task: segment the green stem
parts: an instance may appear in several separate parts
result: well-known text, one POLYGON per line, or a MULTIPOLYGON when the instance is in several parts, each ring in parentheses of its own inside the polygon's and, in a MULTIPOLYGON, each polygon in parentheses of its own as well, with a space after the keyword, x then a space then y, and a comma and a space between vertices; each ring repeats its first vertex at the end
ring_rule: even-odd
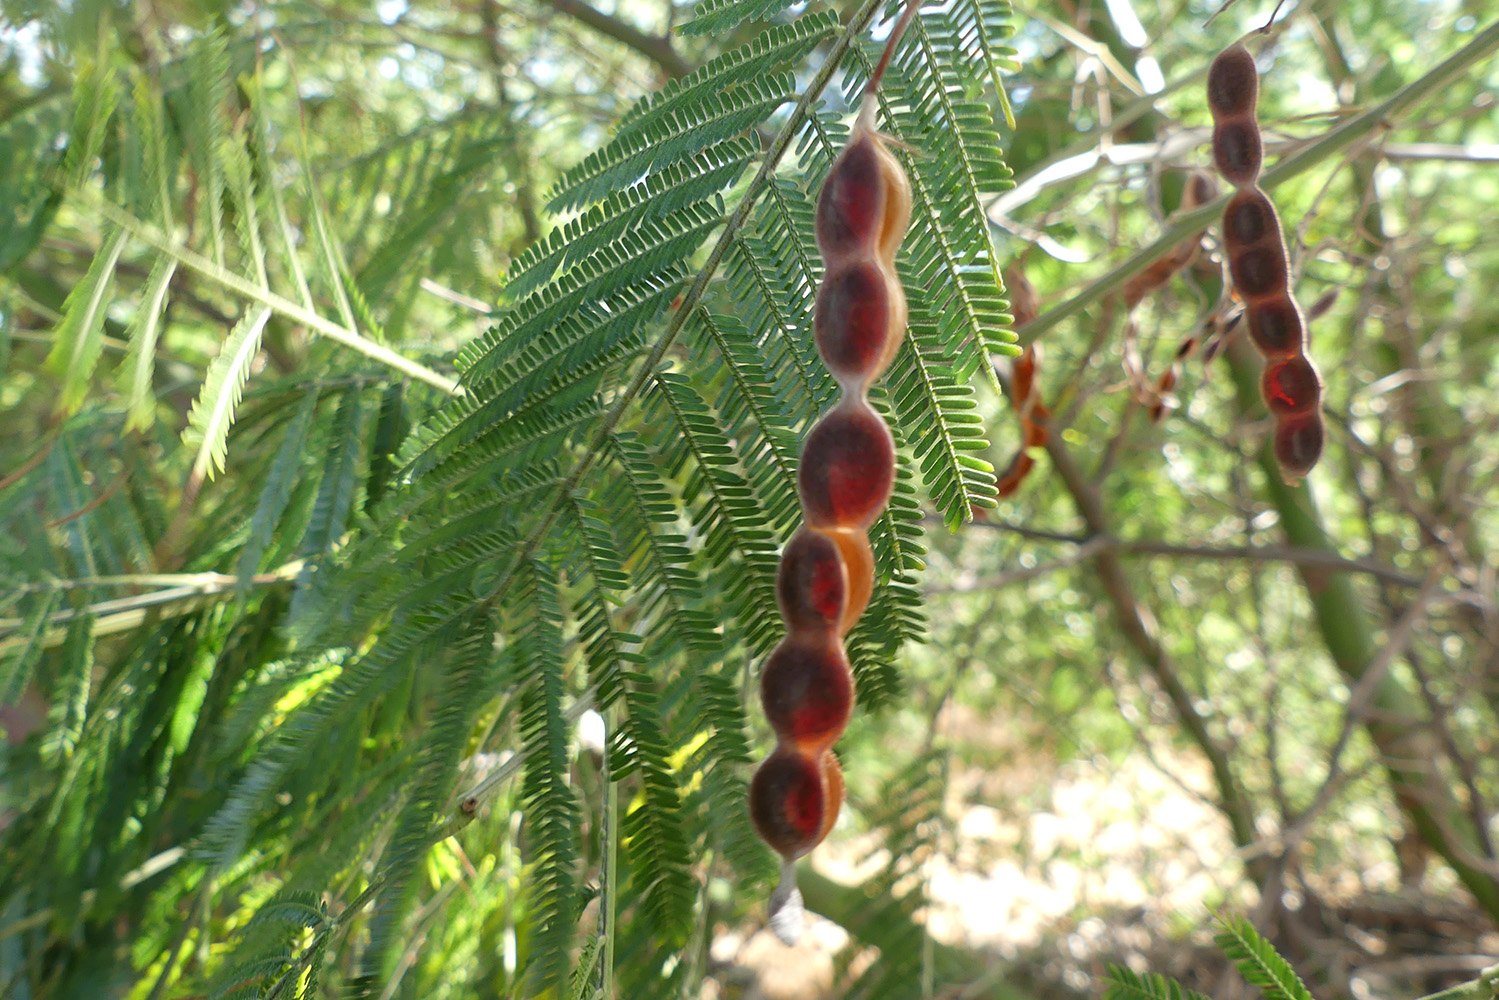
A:
POLYGON ((1486 969, 1475 979, 1426 996, 1419 1000, 1496 1000, 1499 996, 1499 964, 1486 969))

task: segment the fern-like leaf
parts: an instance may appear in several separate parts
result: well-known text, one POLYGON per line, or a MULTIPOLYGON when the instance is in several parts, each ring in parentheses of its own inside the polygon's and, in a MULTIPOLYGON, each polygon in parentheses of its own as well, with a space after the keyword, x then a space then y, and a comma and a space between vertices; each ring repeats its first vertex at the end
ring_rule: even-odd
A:
POLYGON ((1124 966, 1111 964, 1108 969, 1108 983, 1103 1000, 1210 1000, 1206 996, 1183 986, 1175 980, 1158 974, 1138 974, 1124 966))
POLYGON ((55 343, 47 359, 48 368, 63 381, 56 408, 61 415, 75 412, 87 395, 88 383, 102 351, 104 321, 116 267, 124 247, 126 235, 124 229, 114 229, 109 232, 101 249, 94 257, 85 276, 70 292, 64 304, 62 318, 55 332, 55 343))
POLYGON ((153 387, 156 351, 169 290, 178 264, 171 257, 163 256, 156 261, 148 277, 142 298, 126 334, 128 345, 127 355, 120 371, 120 387, 126 393, 127 429, 147 430, 155 420, 155 397, 153 387))
POLYGON ((614 188, 624 186, 693 154, 705 145, 729 139, 760 123, 777 107, 793 99, 796 85, 789 71, 758 73, 719 91, 701 94, 701 100, 668 106, 660 114, 642 117, 623 139, 612 141, 563 174, 548 202, 554 211, 578 208, 603 198, 614 188))
POLYGON ((452 790, 460 756, 483 698, 486 663, 493 657, 493 631, 486 617, 478 614, 473 620, 460 623, 443 656, 437 701, 426 724, 422 744, 390 842, 382 854, 375 877, 381 884, 371 920, 370 942, 365 961, 367 983, 383 986, 391 981, 405 940, 401 924, 415 897, 417 867, 433 844, 433 835, 452 790))
POLYGON ((1245 917, 1220 917, 1218 921, 1222 931, 1215 935, 1215 943, 1235 965, 1246 981, 1260 990, 1267 1000, 1312 1000, 1311 994, 1290 965, 1245 917))
POLYGON ((576 880, 578 806, 567 782, 569 733, 564 711, 564 670, 561 627, 563 618, 554 574, 545 559, 532 559, 518 575, 508 608, 516 624, 514 635, 525 664, 526 682, 520 709, 520 734, 527 755, 523 791, 526 810, 531 878, 528 913, 530 932, 526 977, 532 994, 565 983, 580 900, 576 880))
POLYGON ((230 333, 208 371, 201 391, 189 415, 188 425, 183 434, 184 443, 197 449, 192 471, 196 477, 211 478, 225 467, 228 435, 254 359, 259 350, 262 335, 271 315, 270 308, 260 307, 246 314, 230 333))
POLYGON ((700 0, 692 9, 692 18, 677 27, 678 31, 686 35, 703 35, 720 33, 736 27, 747 20, 767 21, 781 14, 800 0, 700 0))

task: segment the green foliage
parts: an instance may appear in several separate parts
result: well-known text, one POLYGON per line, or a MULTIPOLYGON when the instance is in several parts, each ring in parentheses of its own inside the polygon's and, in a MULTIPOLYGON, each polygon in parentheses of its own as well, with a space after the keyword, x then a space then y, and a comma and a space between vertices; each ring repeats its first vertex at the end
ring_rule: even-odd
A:
POLYGON ((1204 995, 1184 987, 1175 980, 1153 973, 1139 974, 1124 966, 1110 965, 1108 973, 1109 984, 1104 994, 1104 1000, 1208 1000, 1204 995))
POLYGON ((701 0, 692 7, 692 18, 678 27, 679 31, 686 35, 704 35, 715 34, 737 26, 748 20, 768 21, 794 5, 793 0, 701 0))
MULTIPOLYGON (((1226 958, 1232 962, 1246 981, 1258 989, 1267 1000, 1312 1000, 1311 995, 1290 964, 1245 917, 1219 915, 1218 922, 1221 929, 1214 940, 1226 958)), ((1110 965, 1104 1000, 1208 1000, 1204 995, 1185 987, 1174 979, 1153 973, 1139 974, 1124 966, 1110 965)))
MULTIPOLYGON (((738 913, 757 905, 774 867, 744 814, 746 776, 761 747, 749 678, 781 634, 774 593, 777 551, 800 520, 795 485, 800 439, 834 394, 809 335, 819 264, 811 227, 813 196, 848 129, 834 92, 794 104, 827 51, 851 54, 823 76, 858 91, 862 53, 833 12, 765 4, 704 7, 694 32, 770 20, 623 112, 607 142, 551 176, 549 231, 507 246, 502 284, 470 229, 512 183, 504 157, 525 123, 505 100, 430 116, 374 115, 367 134, 321 135, 322 87, 343 68, 271 33, 264 47, 226 22, 187 27, 158 64, 104 33, 53 121, 40 112, 11 133, 61 150, 64 181, 0 179, 0 196, 27 225, 4 238, 2 260, 33 287, 40 236, 56 224, 83 249, 23 392, 56 399, 35 455, 0 491, 0 524, 43 540, 32 554, 5 550, 0 571, 23 587, 0 627, 0 694, 39 690, 52 707, 41 741, 14 754, 23 816, 0 841, 20 878, 0 891, 5 918, 43 915, 18 935, 15 974, 48 1000, 143 976, 144 995, 307 996, 588 995, 595 965, 628 996, 686 989, 695 966, 662 958, 703 944, 712 884, 733 883, 738 913), (589 707, 610 718, 602 793, 574 728, 589 707), (472 315, 435 304, 447 288, 486 303, 487 333, 462 334, 472 315), (587 931, 596 874, 616 921, 605 937, 587 931), (137 915, 133 949, 104 946, 125 909, 137 915), (617 823, 594 820, 609 795, 617 823)), ((905 460, 891 506, 873 531, 880 589, 849 645, 869 711, 900 694, 899 651, 922 638, 923 505, 928 495, 953 525, 994 498, 973 415, 972 384, 1012 339, 981 200, 1008 184, 993 109, 1009 8, 991 4, 926 13, 904 48, 883 107, 886 127, 910 145, 919 208, 901 267, 912 291, 912 335, 875 403, 891 420, 905 460)), ((896 837, 929 836, 940 795, 923 757, 910 812, 874 819, 896 837)), ((881 983, 907 975, 910 956, 890 941, 881 983)), ((896 899, 907 918, 922 904, 919 893, 896 899)), ((890 885, 913 871, 905 857, 893 862, 890 885)))
POLYGON ((1215 937, 1216 944, 1235 965, 1245 980, 1259 989, 1267 1000, 1311 1000, 1311 995, 1289 964, 1246 918, 1238 917, 1225 917, 1220 919, 1221 930, 1215 937))

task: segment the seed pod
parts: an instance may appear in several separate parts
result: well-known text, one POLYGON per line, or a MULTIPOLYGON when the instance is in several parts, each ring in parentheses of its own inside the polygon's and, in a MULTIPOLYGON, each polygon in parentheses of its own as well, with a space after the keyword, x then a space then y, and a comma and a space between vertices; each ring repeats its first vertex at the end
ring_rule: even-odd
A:
POLYGON ((782 553, 777 580, 779 607, 790 632, 827 631, 837 627, 843 619, 848 602, 849 582, 842 555, 831 537, 803 527, 795 534, 782 553))
POLYGON ((1257 179, 1263 164, 1263 149, 1259 128, 1251 121, 1235 121, 1221 122, 1214 127, 1213 144, 1215 164, 1223 178, 1236 185, 1250 185, 1257 179))
POLYGON ((1254 187, 1237 192, 1225 207, 1223 215, 1223 234, 1226 243, 1235 249, 1272 241, 1281 242, 1280 225, 1277 213, 1269 199, 1260 189, 1254 187))
POLYGON ((1278 415, 1298 414, 1316 410, 1320 403, 1321 393, 1321 381, 1318 373, 1310 361, 1300 354, 1268 363, 1262 375, 1262 393, 1269 409, 1278 415))
POLYGON ((827 749, 846 727, 852 708, 854 696, 851 672, 836 631, 803 636, 790 635, 779 645, 766 662, 761 675, 761 701, 768 720, 784 745, 789 743, 809 752, 827 749))
POLYGON ((1308 413, 1294 415, 1282 419, 1276 427, 1274 439, 1274 453, 1284 473, 1293 478, 1305 477, 1319 460, 1323 448, 1324 434, 1320 413, 1314 410, 1308 413))
POLYGON ((1218 55, 1210 66, 1207 83, 1207 97, 1210 110, 1215 118, 1253 117, 1256 111, 1259 80, 1254 58, 1242 44, 1236 44, 1218 55))
POLYGON ((1222 219, 1223 243, 1234 288, 1245 305, 1249 337, 1267 361, 1261 380, 1262 395, 1277 424, 1272 448, 1284 474, 1294 479, 1305 475, 1316 463, 1324 446, 1320 408, 1322 389, 1319 373, 1305 354, 1307 341, 1305 320, 1291 293, 1289 260, 1278 216, 1268 196, 1256 185, 1262 162, 1262 143, 1257 119, 1258 77, 1253 58, 1242 45, 1235 45, 1215 58, 1208 75, 1207 100, 1214 120, 1213 156, 1220 173, 1240 190, 1226 204, 1222 219))
POLYGON ((1276 243, 1267 243, 1229 252, 1230 272, 1236 288, 1246 301, 1258 299, 1280 299, 1285 296, 1289 281, 1289 266, 1283 245, 1276 243))
POLYGON ((818 529, 857 528, 868 529, 888 501, 893 486, 895 469, 895 444, 883 419, 860 397, 847 397, 814 426, 806 441, 797 477, 807 524, 818 529))
POLYGON ((1236 186, 1251 186, 1259 175, 1263 156, 1260 132, 1256 119, 1258 76, 1253 57, 1242 45, 1235 45, 1218 56, 1210 67, 1207 87, 1209 107, 1214 119, 1213 147, 1215 162, 1222 176, 1236 186))
POLYGON ((818 295, 814 315, 814 330, 819 353, 836 380, 847 389, 859 390, 880 376, 893 358, 906 325, 906 303, 903 290, 879 262, 868 258, 853 260, 825 277, 818 295))
MULTIPOLYGON (((763 762, 751 781, 749 799, 751 817, 760 835, 771 847, 788 860, 802 856, 818 843, 826 831, 829 808, 828 783, 822 763, 791 748, 781 747, 763 762)), ((841 770, 838 787, 841 793, 841 770)))
POLYGON ((1263 355, 1269 358, 1300 355, 1303 351, 1305 331, 1301 314, 1294 301, 1287 296, 1270 300, 1253 302, 1247 305, 1247 324, 1250 338, 1263 355))
POLYGON ((895 449, 890 430, 866 400, 867 388, 889 366, 905 333, 908 306, 896 274, 895 256, 910 220, 911 188, 899 162, 874 127, 875 92, 897 42, 918 6, 910 0, 870 81, 848 145, 832 166, 817 201, 815 229, 825 268, 813 318, 817 350, 844 392, 843 398, 812 427, 803 449, 797 478, 805 524, 785 547, 778 577, 778 602, 789 631, 764 664, 760 679, 762 705, 779 744, 750 782, 750 812, 760 834, 785 860, 781 883, 771 896, 771 928, 786 943, 794 943, 800 931, 801 904, 790 862, 819 844, 834 824, 843 798, 843 770, 830 748, 846 727, 854 700, 853 676, 841 641, 871 600, 875 563, 866 532, 889 501, 895 477, 895 449))

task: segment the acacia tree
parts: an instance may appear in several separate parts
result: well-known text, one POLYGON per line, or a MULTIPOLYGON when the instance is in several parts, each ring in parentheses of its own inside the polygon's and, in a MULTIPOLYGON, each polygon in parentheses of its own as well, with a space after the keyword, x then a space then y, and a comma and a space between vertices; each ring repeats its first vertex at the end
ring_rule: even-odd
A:
MULTIPOLYGON (((812 196, 848 132, 850 104, 870 70, 882 4, 801 8, 775 0, 704 0, 670 35, 568 0, 552 16, 485 2, 451 13, 313 3, 185 15, 182 24, 107 3, 6 12, 29 32, 2 100, 3 302, 8 420, 0 508, 7 530, 0 700, 10 705, 0 980, 25 995, 527 995, 657 996, 697 987, 712 925, 759 909, 772 867, 744 812, 746 771, 765 730, 747 705, 754 669, 778 638, 774 556, 797 522, 796 440, 837 393, 812 347, 811 307, 821 268, 812 233, 812 196), (601 753, 580 748, 574 723, 590 709, 604 720, 601 753)), ((1368 286, 1369 259, 1403 249, 1383 230, 1366 155, 1338 158, 1435 98, 1452 105, 1499 37, 1473 30, 1409 73, 1372 81, 1328 55, 1332 75, 1373 89, 1343 121, 1319 125, 1263 182, 1299 192, 1287 213, 1339 233, 1330 265, 1303 239, 1307 281, 1364 290, 1323 322, 1345 330, 1316 344, 1325 369, 1352 358, 1375 369, 1330 382, 1335 517, 1362 501, 1374 574, 1340 554, 1336 524, 1256 456, 1256 374, 1230 354, 1233 374, 1197 391, 1206 409, 1149 432, 1099 363, 1119 286, 1213 217, 1212 205, 1160 228, 1138 205, 1075 205, 1063 224, 1121 261, 1082 280, 1027 255, 1026 273, 1058 303, 1020 331, 1052 348, 1039 382, 1056 415, 1036 480, 1007 516, 1078 546, 1096 569, 1078 594, 971 599, 999 632, 958 642, 939 621, 934 649, 981 648, 938 665, 921 655, 927 562, 994 572, 1015 555, 988 526, 959 528, 997 501, 986 419, 1014 446, 1000 398, 1014 332, 999 264, 1040 231, 1012 220, 1075 192, 1010 186, 1008 134, 1031 180, 1072 147, 1049 126, 1064 49, 1046 48, 1011 132, 1004 89, 1016 17, 1001 0, 964 0, 921 11, 881 89, 880 127, 900 141, 916 209, 899 263, 911 310, 910 337, 873 400, 895 431, 903 472, 872 536, 880 583, 850 643, 862 716, 849 747, 856 822, 894 850, 847 920, 881 955, 855 988, 870 996, 922 995, 923 983, 978 980, 979 962, 924 943, 922 865, 944 846, 944 777, 955 750, 939 732, 893 760, 862 754, 908 692, 926 719, 973 680, 953 666, 993 661, 1099 595, 1109 612, 1093 641, 1135 656, 1121 698, 1164 698, 1173 733, 1211 763, 1215 795, 1257 885, 1295 877, 1294 843, 1259 851, 1263 815, 1299 837, 1338 790, 1344 747, 1384 765, 1395 800, 1491 915, 1497 903, 1482 754, 1493 686, 1451 708, 1470 673, 1426 666, 1457 635, 1474 657, 1495 655, 1483 604, 1451 598, 1451 624, 1411 641, 1437 597, 1477 593, 1493 524, 1454 517, 1456 498, 1484 483, 1485 428, 1456 472, 1428 443, 1466 396, 1417 397, 1389 439, 1367 442, 1358 386, 1439 363, 1491 374, 1494 358, 1471 338, 1492 305, 1455 315, 1440 358, 1401 345, 1366 352, 1363 301, 1398 301, 1400 277, 1368 286), (1307 591, 1257 605, 1267 649, 1315 623, 1325 646, 1302 683, 1268 660, 1269 703, 1257 703, 1206 670, 1231 638, 1172 649, 1123 561, 1228 528, 1248 535, 1234 585, 1263 587, 1267 510, 1307 591), (1347 714, 1288 741, 1335 750, 1323 786, 1260 776, 1281 698, 1314 700, 1335 681, 1327 662, 1350 681, 1347 714), (1214 516, 1163 481, 1150 433, 1171 433, 1205 493, 1245 498, 1214 516), (1349 210, 1319 215, 1315 171, 1354 188, 1362 251, 1350 249, 1349 210), (1420 441, 1425 489, 1404 491, 1398 441, 1420 441), (1226 745, 1236 719, 1268 735, 1266 744, 1226 745), (1353 571, 1381 585, 1375 600, 1355 589, 1353 571), (1277 609, 1299 624, 1267 634, 1277 609), (1407 530, 1429 542, 1401 556, 1407 530)), ((1203 107, 1196 88, 1173 87, 1078 139, 1171 137, 1203 107)), ((1159 299, 1160 311, 1226 316, 1211 266, 1159 299)), ((1124 191, 1176 190, 1186 158, 1145 160, 1124 191)), ((1120 66, 1138 56, 1090 5, 1076 12, 1120 66)), ((1233 27, 1185 52, 1192 81, 1233 27)), ((1096 669, 1096 656, 1056 665, 1049 649, 1030 653, 1056 673, 1096 669)), ((1217 587, 1227 573, 1220 544, 1207 553, 1217 587)))

